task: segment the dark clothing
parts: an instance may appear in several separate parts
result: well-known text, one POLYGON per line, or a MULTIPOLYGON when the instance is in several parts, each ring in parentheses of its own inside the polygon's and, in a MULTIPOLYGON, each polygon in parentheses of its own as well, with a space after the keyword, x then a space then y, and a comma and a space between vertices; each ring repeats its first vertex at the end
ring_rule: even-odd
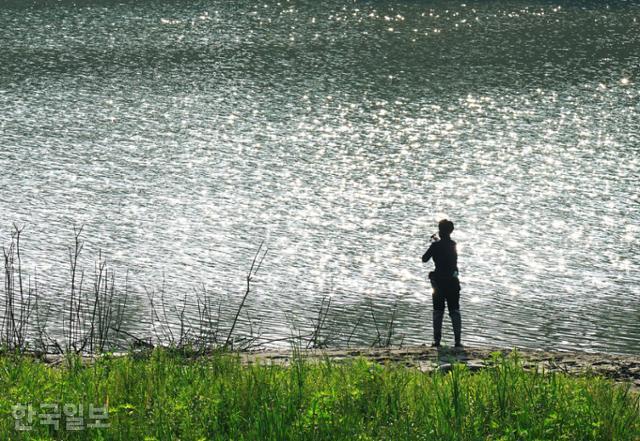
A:
POLYGON ((440 344, 443 317, 446 303, 452 323, 456 343, 460 343, 461 339, 461 320, 459 300, 460 298, 460 285, 458 277, 457 259, 456 242, 448 238, 444 238, 431 244, 429 248, 422 257, 422 261, 426 262, 433 257, 436 269, 428 274, 433 288, 433 315, 434 343, 440 344))
POLYGON ((459 301, 460 297, 460 287, 458 279, 453 279, 447 283, 437 283, 432 280, 433 294, 433 309, 436 310, 444 311, 445 307, 445 302, 450 313, 453 311, 460 309, 459 301))
POLYGON ((429 248, 422 257, 422 261, 426 262, 432 257, 435 264, 435 271, 429 272, 429 278, 434 289, 433 303, 435 310, 444 310, 445 300, 450 311, 459 309, 459 302, 460 286, 458 276, 456 242, 448 238, 444 238, 438 241, 433 242, 429 248))
POLYGON ((422 257, 422 261, 426 262, 431 258, 433 258, 435 265, 434 277, 439 278, 449 278, 455 275, 457 276, 457 257, 456 242, 448 238, 444 238, 432 243, 429 248, 422 257))

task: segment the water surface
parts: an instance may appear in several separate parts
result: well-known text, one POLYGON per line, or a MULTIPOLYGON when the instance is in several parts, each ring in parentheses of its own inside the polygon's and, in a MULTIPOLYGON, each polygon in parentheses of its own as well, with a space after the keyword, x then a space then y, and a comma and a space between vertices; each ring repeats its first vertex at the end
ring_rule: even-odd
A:
POLYGON ((332 328, 341 333, 362 318, 353 342, 371 342, 375 326, 369 311, 372 304, 379 320, 388 320, 396 307, 395 342, 421 343, 430 341, 430 291, 421 257, 440 217, 454 219, 459 246, 465 342, 472 344, 636 353, 640 350, 640 117, 640 7, 637 2, 403 1, 239 1, 43 2, 0 5, 0 217, 3 244, 8 242, 13 222, 25 226, 22 256, 43 284, 63 290, 68 280, 67 246, 73 241, 73 226, 84 224, 84 265, 90 274, 99 249, 123 278, 126 268, 138 305, 126 325, 143 336, 148 330, 144 288, 158 289, 164 277, 169 300, 176 306, 198 285, 229 298, 224 307, 233 310, 244 291, 244 276, 261 241, 270 249, 248 302, 248 311, 266 337, 288 336, 292 327, 309 327, 324 296, 332 296, 332 328))

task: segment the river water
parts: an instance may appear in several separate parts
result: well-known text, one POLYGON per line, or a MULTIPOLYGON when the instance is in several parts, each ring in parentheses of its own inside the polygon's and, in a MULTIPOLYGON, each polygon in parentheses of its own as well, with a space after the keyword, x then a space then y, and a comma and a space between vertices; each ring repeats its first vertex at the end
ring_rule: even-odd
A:
MULTIPOLYGON (((2 2, 0 10, 0 237, 6 246, 14 223, 24 227, 22 239, 23 266, 38 279, 53 304, 68 282, 68 246, 73 243, 74 226, 84 225, 83 265, 89 278, 99 249, 122 280, 126 271, 135 301, 126 325, 141 336, 149 330, 143 288, 158 290, 164 277, 168 302, 176 308, 187 295, 188 311, 193 312, 192 292, 202 286, 225 299, 223 307, 233 311, 244 293, 245 275, 261 242, 269 251, 255 279, 246 310, 266 337, 279 337, 311 326, 324 297, 331 298, 329 329, 342 335, 360 321, 351 342, 371 343, 376 326, 394 316, 394 343, 429 343, 432 305, 426 276, 432 265, 419 261, 439 218, 448 217, 455 221, 461 279, 464 339, 467 344, 586 350, 638 354, 640 347, 640 3, 629 1, 294 1, 194 1, 2 2)), ((445 338, 452 339, 447 320, 445 338)))

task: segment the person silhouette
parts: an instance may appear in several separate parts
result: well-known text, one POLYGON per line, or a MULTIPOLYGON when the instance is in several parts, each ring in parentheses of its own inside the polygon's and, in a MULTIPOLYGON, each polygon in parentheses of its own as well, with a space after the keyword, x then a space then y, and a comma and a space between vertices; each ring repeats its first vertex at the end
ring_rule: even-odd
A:
POLYGON ((460 285, 458 276, 456 242, 451 239, 451 234, 454 229, 454 223, 447 219, 442 219, 438 224, 438 238, 435 234, 431 237, 432 243, 422 257, 422 262, 427 262, 432 258, 435 264, 435 270, 429 273, 429 277, 433 290, 433 341, 432 346, 439 348, 442 334, 442 325, 444 316, 445 302, 451 319, 455 340, 455 347, 462 347, 461 336, 461 318, 459 301, 460 297, 460 285))

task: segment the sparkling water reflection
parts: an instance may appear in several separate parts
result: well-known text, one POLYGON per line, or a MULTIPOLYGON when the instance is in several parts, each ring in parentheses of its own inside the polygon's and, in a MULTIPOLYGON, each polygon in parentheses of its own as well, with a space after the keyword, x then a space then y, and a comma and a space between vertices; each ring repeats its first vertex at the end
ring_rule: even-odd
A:
MULTIPOLYGON (((287 335, 292 322, 307 324, 327 293, 337 307, 334 324, 349 327, 372 302, 383 317, 397 304, 397 322, 406 344, 429 340, 430 299, 425 266, 419 261, 438 217, 449 216, 456 221, 463 285, 465 340, 469 343, 581 349, 633 353, 640 351, 639 125, 640 8, 632 2, 601 3, 447 2, 222 2, 201 0, 181 2, 149 1, 126 4, 104 1, 82 7, 66 2, 36 6, 0 5, 0 144, 2 236, 6 242, 12 223, 26 224, 24 254, 43 278, 63 287, 66 253, 74 225, 85 223, 87 268, 99 247, 118 268, 128 268, 136 290, 158 285, 163 273, 168 285, 182 294, 202 282, 217 292, 230 294, 232 306, 242 293, 243 276, 259 243, 264 239, 270 250, 249 305, 252 316, 261 320, 266 335, 287 335)), ((371 322, 354 339, 370 342, 371 322)), ((129 326, 145 331, 138 316, 129 326)))

